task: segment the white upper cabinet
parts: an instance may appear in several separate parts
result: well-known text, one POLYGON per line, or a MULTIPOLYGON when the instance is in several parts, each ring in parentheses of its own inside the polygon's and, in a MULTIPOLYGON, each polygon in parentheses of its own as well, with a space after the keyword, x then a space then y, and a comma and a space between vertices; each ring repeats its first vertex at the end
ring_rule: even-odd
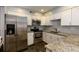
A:
POLYGON ((32 20, 28 20, 27 23, 27 25, 32 25, 32 20))
POLYGON ((61 13, 55 13, 53 16, 53 20, 61 19, 61 13))
POLYGON ((51 20, 47 19, 45 21, 45 25, 49 25, 48 26, 52 25, 52 24, 51 20))
POLYGON ((30 18, 27 18, 27 25, 32 25, 32 18, 28 17, 30 18))
POLYGON ((42 17, 41 21, 41 25, 48 25, 46 26, 52 25, 51 22, 51 18, 48 16, 44 17, 42 17))
POLYGON ((41 21, 41 25, 46 25, 45 22, 46 18, 44 17, 42 17, 41 21))
POLYGON ((61 25, 66 26, 72 25, 71 24, 71 16, 72 12, 71 14, 71 9, 70 9, 63 11, 61 14, 61 25))
POLYGON ((53 15, 48 15, 50 16, 46 16, 45 24, 51 26, 49 25, 53 25, 52 24, 51 20, 53 19, 53 15))
POLYGON ((45 22, 44 18, 41 22, 41 25, 46 25, 45 22))
POLYGON ((72 8, 72 22, 71 20, 72 24, 73 25, 77 25, 75 26, 79 25, 79 7, 74 7, 76 8, 72 8))
POLYGON ((79 26, 79 7, 76 7, 69 9, 62 12, 61 15, 61 25, 64 26, 79 26))

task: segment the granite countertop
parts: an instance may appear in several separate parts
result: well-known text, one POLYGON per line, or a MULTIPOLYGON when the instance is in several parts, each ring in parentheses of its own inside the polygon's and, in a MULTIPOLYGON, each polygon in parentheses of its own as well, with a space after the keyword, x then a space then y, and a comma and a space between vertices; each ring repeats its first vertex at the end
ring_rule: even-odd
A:
POLYGON ((70 35, 66 37, 63 41, 56 43, 54 43, 50 44, 50 43, 47 45, 45 47, 50 50, 55 52, 59 51, 57 52, 79 52, 79 35, 75 34, 70 34, 70 35))
MULTIPOLYGON (((29 32, 36 32, 34 31, 28 30, 26 31, 29 32)), ((47 32, 45 31, 36 31, 37 32, 47 32)))
POLYGON ((79 35, 75 34, 72 34, 68 36, 64 39, 64 42, 70 43, 75 45, 79 46, 79 35))
POLYGON ((64 42, 65 43, 55 44, 49 44, 45 46, 46 48, 53 52, 79 52, 79 46, 78 46, 64 42))
POLYGON ((57 32, 45 31, 45 32, 57 35, 66 37, 70 35, 71 34, 61 32, 57 32))

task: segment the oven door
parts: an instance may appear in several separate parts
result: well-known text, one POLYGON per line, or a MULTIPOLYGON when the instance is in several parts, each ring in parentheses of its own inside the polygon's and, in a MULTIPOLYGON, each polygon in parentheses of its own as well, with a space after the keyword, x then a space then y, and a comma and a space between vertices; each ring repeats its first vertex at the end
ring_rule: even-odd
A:
POLYGON ((42 36, 42 32, 35 32, 35 38, 41 38, 42 36))

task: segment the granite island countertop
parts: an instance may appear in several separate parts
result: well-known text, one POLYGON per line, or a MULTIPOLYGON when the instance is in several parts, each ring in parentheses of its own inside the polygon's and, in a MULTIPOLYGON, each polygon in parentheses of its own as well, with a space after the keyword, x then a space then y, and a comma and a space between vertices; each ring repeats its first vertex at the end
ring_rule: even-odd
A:
MULTIPOLYGON (((56 43, 52 44, 54 43, 50 44, 50 43, 47 45, 45 47, 50 50, 56 52, 79 52, 79 35, 75 34, 68 34, 64 40, 60 42, 56 43)), ((52 34, 53 34, 53 33, 52 32, 52 34)))
POLYGON ((45 47, 51 51, 52 52, 79 52, 79 46, 78 46, 64 42, 65 43, 57 44, 49 44, 45 46, 45 47))

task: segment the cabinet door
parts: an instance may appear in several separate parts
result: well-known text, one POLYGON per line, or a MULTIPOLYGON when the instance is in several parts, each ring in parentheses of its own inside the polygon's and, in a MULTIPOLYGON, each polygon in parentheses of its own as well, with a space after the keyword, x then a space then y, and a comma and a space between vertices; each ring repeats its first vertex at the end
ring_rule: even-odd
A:
POLYGON ((34 43, 34 33, 28 33, 27 35, 28 37, 28 41, 27 39, 28 45, 30 45, 34 43))
POLYGON ((43 34, 43 41, 46 42, 46 35, 44 31, 43 34))
POLYGON ((28 19, 30 20, 27 20, 27 25, 32 25, 32 20, 28 19))
POLYGON ((61 25, 67 26, 71 25, 71 9, 69 9, 67 10, 63 12, 62 11, 61 18, 61 25))
POLYGON ((28 15, 27 20, 27 25, 32 25, 32 16, 30 15, 28 15))
POLYGON ((61 13, 57 13, 53 15, 53 20, 56 20, 61 18, 61 13))
POLYGON ((48 43, 49 43, 49 37, 48 33, 45 33, 45 42, 48 43))
POLYGON ((45 16, 45 25, 48 25, 46 26, 51 25, 52 25, 51 21, 53 18, 53 16, 49 15, 51 16, 45 16))
POLYGON ((46 25, 45 22, 46 18, 45 20, 45 17, 42 17, 41 21, 41 25, 46 25))
POLYGON ((46 38, 47 43, 50 43, 51 41, 51 37, 50 33, 47 33, 46 38))
POLYGON ((72 25, 79 25, 79 7, 74 7, 76 8, 72 8, 72 25))
POLYGON ((50 37, 49 33, 43 32, 43 41, 47 43, 51 42, 50 41, 50 37))
POLYGON ((52 23, 50 19, 46 19, 45 24, 45 25, 49 26, 47 25, 52 25, 52 23))

